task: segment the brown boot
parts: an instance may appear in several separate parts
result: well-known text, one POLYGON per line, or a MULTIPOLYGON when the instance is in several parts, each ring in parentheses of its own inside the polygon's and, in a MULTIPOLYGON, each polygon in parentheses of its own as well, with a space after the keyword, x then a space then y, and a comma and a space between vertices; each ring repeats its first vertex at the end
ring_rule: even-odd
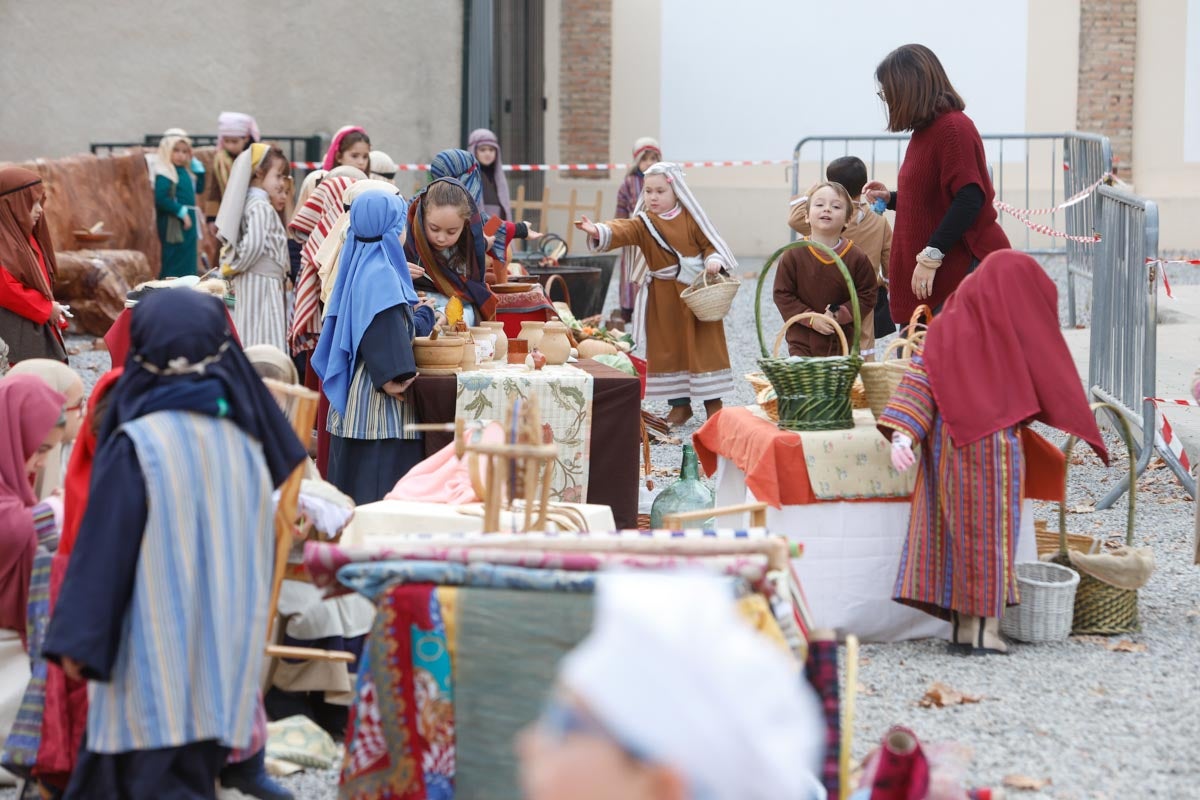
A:
POLYGON ((952 610, 951 615, 951 637, 949 643, 949 652, 961 655, 971 654, 980 629, 980 618, 975 616, 963 614, 952 610))
POLYGON ((1007 654, 1008 650, 1007 644, 1000 631, 1000 618, 983 618, 975 642, 972 652, 974 655, 1007 654))
POLYGON ((681 426, 693 417, 693 412, 690 406, 672 406, 667 417, 668 425, 673 428, 681 426))
POLYGON ((713 415, 723 408, 723 403, 721 399, 705 400, 704 403, 706 414, 706 418, 711 419, 713 415))

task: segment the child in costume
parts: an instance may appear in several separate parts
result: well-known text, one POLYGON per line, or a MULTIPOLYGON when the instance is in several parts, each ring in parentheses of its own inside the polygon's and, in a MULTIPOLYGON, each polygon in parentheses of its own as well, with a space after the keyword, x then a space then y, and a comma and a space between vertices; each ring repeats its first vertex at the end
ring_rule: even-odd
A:
MULTIPOLYGON (((780 258, 774 281, 774 302, 785 320, 802 313, 815 312, 826 316, 805 319, 788 327, 787 338, 790 355, 808 357, 842 355, 840 340, 836 336, 835 325, 840 326, 848 341, 853 335, 853 317, 848 287, 833 258, 811 247, 790 249, 780 258)), ((843 233, 856 211, 848 191, 838 183, 827 182, 814 187, 808 198, 809 238, 832 249, 846 265, 854 282, 863 328, 876 302, 877 273, 868 256, 843 233)))
POLYGON ((260 141, 260 132, 253 116, 237 112, 220 112, 217 126, 218 138, 205 200, 205 214, 210 227, 210 235, 217 236, 216 220, 233 165, 234 161, 249 145, 260 141))
MULTIPOLYGON (((650 137, 641 137, 635 143, 633 153, 633 161, 618 191, 615 218, 627 219, 632 216, 642 193, 645 172, 650 166, 663 160, 660 147, 657 141, 650 137)), ((637 255, 633 248, 626 248, 621 252, 620 271, 619 300, 621 311, 627 323, 632 320, 634 301, 638 291, 629 278, 637 255)))
POLYGON ((217 218, 218 235, 222 242, 221 274, 228 279, 236 299, 232 314, 243 347, 264 344, 283 349, 287 347, 287 329, 285 283, 288 270, 287 233, 270 198, 281 191, 289 165, 286 156, 277 147, 256 143, 239 155, 230 174, 228 191, 217 218))
POLYGON ((371 145, 369 136, 363 128, 356 126, 343 126, 334 136, 323 160, 322 168, 329 172, 339 166, 351 166, 366 174, 370 168, 370 155, 371 145))
POLYGON ((491 130, 480 128, 469 134, 467 150, 477 159, 483 186, 483 198, 482 209, 488 215, 507 221, 512 219, 510 195, 503 165, 503 160, 498 138, 491 130))
POLYGON ((701 399, 709 417, 722 407, 721 396, 734 391, 723 321, 705 322, 697 320, 680 295, 705 270, 710 274, 737 269, 736 259, 687 186, 679 165, 662 161, 647 169, 643 192, 632 219, 595 223, 584 216, 575 226, 589 235, 588 246, 593 251, 606 251, 621 247, 637 247, 643 255, 631 277, 639 289, 634 316, 634 339, 645 346, 648 364, 645 399, 667 400, 671 408, 667 422, 677 427, 692 417, 691 399, 701 399))
POLYGON ((198 218, 196 206, 198 196, 205 190, 205 170, 198 160, 193 158, 191 141, 184 130, 173 128, 165 132, 160 142, 156 156, 150 160, 157 216, 157 228, 162 248, 162 266, 160 277, 179 277, 196 275, 198 271, 198 218))

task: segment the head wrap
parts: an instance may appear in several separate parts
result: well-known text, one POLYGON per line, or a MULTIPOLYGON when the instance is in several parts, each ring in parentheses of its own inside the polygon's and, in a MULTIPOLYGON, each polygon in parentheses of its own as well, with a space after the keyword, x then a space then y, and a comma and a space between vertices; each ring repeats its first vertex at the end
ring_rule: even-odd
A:
MULTIPOLYGON (((670 162, 658 162, 645 171, 645 176, 663 175, 671 186, 679 204, 689 213, 705 235, 730 272, 737 268, 737 262, 728 245, 718 232, 687 185, 680 165, 670 162)), ((645 342, 645 311, 647 299, 647 284, 650 279, 646 262, 639 252, 633 263, 630 275, 630 282, 639 287, 638 296, 635 302, 634 329, 634 341, 645 342)), ((632 216, 637 217, 645 208, 644 194, 639 196, 632 216)))
MULTIPOLYGON (((67 397, 70 389, 77 386, 82 398, 83 384, 82 377, 66 364, 58 360, 42 358, 24 359, 12 367, 10 375, 32 375, 41 379, 53 389, 67 397)), ((64 448, 71 443, 65 439, 61 443, 48 453, 46 460, 35 481, 35 494, 39 499, 43 499, 57 489, 61 488, 63 479, 63 458, 64 448)))
POLYGON ((394 181, 398 171, 397 165, 391 157, 386 153, 380 150, 372 149, 369 155, 369 177, 375 179, 389 181, 394 181))
POLYGON ((3 377, 8 371, 10 367, 8 357, 9 359, 9 347, 5 341, 0 337, 0 377, 3 377))
POLYGON ((924 348, 924 357, 936 404, 956 447, 964 447, 1002 429, 1033 419, 1082 438, 1107 464, 1107 452, 1059 326, 1057 287, 1034 258, 1021 252, 1007 249, 992 252, 959 286, 929 326, 924 348))
MULTIPOLYGON (((483 233, 483 221, 476 203, 465 185, 452 178, 440 178, 434 180, 412 198, 409 208, 409 236, 405 250, 411 252, 440 292, 448 297, 457 297, 464 302, 474 304, 484 320, 492 319, 497 303, 496 297, 487 286, 486 240, 483 233), (426 237, 424 226, 424 198, 430 187, 439 182, 448 182, 467 192, 471 212, 461 235, 470 237, 467 243, 470 274, 464 278, 451 269, 446 269, 426 237)), ((454 247, 462 247, 462 237, 454 247)), ((464 151, 444 151, 461 153, 464 151)))
POLYGON ((247 347, 244 352, 247 358, 256 372, 261 375, 260 367, 264 367, 275 374, 262 377, 274 377, 282 382, 294 385, 299 383, 298 371, 294 362, 282 351, 272 345, 260 344, 247 347))
MULTIPOLYGON (((439 179, 452 178, 461 183, 468 192, 474 203, 482 225, 486 224, 490 217, 483 209, 483 188, 479 165, 473 153, 462 150, 453 149, 441 151, 431 160, 430 171, 431 183, 439 179)), ((510 225, 501 225, 495 232, 491 252, 492 256, 501 263, 507 263, 509 259, 508 253, 510 225)))
POLYGON ((330 169, 326 177, 337 178, 339 177, 354 180, 362 180, 368 177, 366 173, 356 167, 349 165, 340 165, 330 169))
POLYGON ((0 629, 17 630, 24 639, 26 624, 26 606, 34 555, 38 544, 31 509, 37 502, 26 471, 26 463, 61 418, 66 397, 50 388, 42 379, 32 375, 9 375, 0 380, 0 629))
POLYGON ((12 166, 0 168, 0 268, 8 272, 24 286, 36 290, 48 300, 53 300, 53 284, 57 271, 57 263, 45 213, 34 224, 33 217, 33 205, 45 199, 45 186, 37 173, 19 167, 12 166), (36 252, 30 242, 31 238, 36 242, 45 266, 43 271, 36 252))
POLYGON ((178 174, 176 166, 172 163, 171 156, 176 144, 182 141, 191 146, 192 142, 186 131, 180 128, 170 128, 165 131, 159 143, 157 153, 151 162, 151 182, 153 183, 155 177, 161 175, 173 184, 178 183, 178 174))
POLYGON ((262 143, 253 143, 237 156, 234 162, 216 219, 217 235, 222 243, 221 261, 226 263, 236 249, 241 233, 243 216, 247 195, 254 173, 270 150, 270 146, 262 143))
POLYGON ((344 209, 343 193, 356 181, 352 178, 335 176, 330 172, 304 204, 298 209, 289 226, 290 230, 304 237, 300 258, 300 271, 295 283, 295 300, 288 342, 294 351, 311 350, 320 331, 319 305, 321 288, 315 257, 328 232, 344 209))
POLYGON ((326 170, 333 170, 337 163, 337 158, 342 141, 348 134, 357 132, 365 135, 366 131, 362 127, 356 126, 344 126, 336 132, 326 153, 323 160, 322 167, 326 170))
POLYGON ((319 184, 327 175, 328 171, 321 169, 316 169, 308 173, 303 180, 297 195, 296 202, 296 214, 299 214, 304 205, 317 188, 319 184))
POLYGON ((84 421, 68 462, 64 486, 64 500, 63 526, 58 550, 58 554, 69 555, 72 550, 88 500, 91 475, 97 444, 95 429, 97 409, 101 401, 123 373, 123 367, 118 367, 107 372, 99 378, 92 390, 89 404, 84 421))
POLYGON ((640 137, 635 142, 633 152, 633 166, 636 167, 637 163, 646 152, 652 151, 661 157, 662 151, 660 146, 657 140, 651 137, 640 137))
POLYGON ((637 573, 602 574, 597 581, 595 621, 591 635, 561 662, 560 679, 615 738, 657 763, 676 769, 689 783, 688 796, 708 800, 768 800, 809 797, 819 785, 813 773, 822 750, 825 728, 816 697, 786 653, 754 631, 737 616, 731 582, 701 573, 637 573))
POLYGON ((321 302, 327 304, 335 282, 340 256, 350 223, 349 211, 355 199, 368 192, 379 191, 400 196, 400 190, 390 181, 368 179, 357 181, 350 185, 342 195, 343 210, 316 251, 313 258, 318 270, 318 276, 321 286, 321 302))
POLYGON ((173 391, 184 395, 199 381, 216 378, 230 407, 227 417, 247 434, 259 442, 274 485, 279 486, 307 455, 289 424, 233 337, 224 303, 213 296, 196 291, 161 291, 152 293, 131 310, 130 348, 122 377, 114 387, 110 410, 105 418, 99 440, 100 448, 121 425, 148 413, 173 391))
POLYGON ((472 132, 468 139, 468 149, 478 162, 478 148, 485 145, 492 147, 496 150, 496 157, 492 164, 486 167, 481 164, 479 169, 490 176, 496 187, 498 201, 504 210, 504 218, 512 221, 511 203, 505 169, 504 171, 502 152, 496 135, 490 130, 481 128, 472 132))
POLYGON ((416 304, 418 297, 412 283, 400 237, 405 231, 407 217, 404 199, 386 192, 368 192, 360 197, 350 208, 349 238, 342 252, 337 277, 330 297, 320 338, 311 360, 312 365, 322 379, 322 388, 333 408, 344 414, 347 406, 350 380, 361 341, 373 319, 383 311, 402 304, 416 304))
POLYGON ((219 114, 217 129, 218 136, 217 147, 223 149, 223 138, 228 137, 249 137, 251 142, 259 142, 261 138, 255 118, 250 115, 238 112, 230 112, 226 111, 219 114))

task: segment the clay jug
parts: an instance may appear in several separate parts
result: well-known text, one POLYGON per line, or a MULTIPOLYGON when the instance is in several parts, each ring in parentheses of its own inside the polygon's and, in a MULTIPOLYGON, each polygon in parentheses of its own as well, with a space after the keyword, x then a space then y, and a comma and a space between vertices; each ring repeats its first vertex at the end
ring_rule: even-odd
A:
POLYGON ((460 367, 464 371, 477 369, 478 355, 474 342, 469 333, 467 333, 462 337, 464 340, 463 355, 460 367))
POLYGON ((506 361, 508 349, 508 338, 505 332, 503 322, 488 321, 481 323, 481 327, 486 329, 495 336, 495 353, 494 360, 502 363, 506 361))
POLYGON ((571 346, 566 327, 562 322, 548 322, 544 324, 542 340, 536 346, 545 355, 547 363, 551 365, 561 365, 566 364, 570 354, 571 346))
POLYGON ((543 335, 543 330, 546 323, 541 321, 523 321, 521 324, 521 330, 517 338, 527 340, 530 350, 540 346, 540 342, 543 335))
POLYGON ((543 354, 539 348, 535 347, 527 357, 526 364, 531 367, 536 371, 540 370, 547 364, 547 357, 543 354))
POLYGON ((479 361, 481 363, 492 361, 496 354, 496 333, 493 329, 480 326, 470 328, 470 332, 477 348, 481 350, 479 361))

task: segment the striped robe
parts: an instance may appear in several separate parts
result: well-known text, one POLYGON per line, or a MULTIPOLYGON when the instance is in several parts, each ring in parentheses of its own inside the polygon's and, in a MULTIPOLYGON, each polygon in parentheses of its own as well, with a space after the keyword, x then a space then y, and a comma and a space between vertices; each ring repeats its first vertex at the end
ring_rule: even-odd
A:
POLYGON ((271 482, 260 445, 229 421, 188 412, 166 411, 143 416, 119 429, 133 444, 146 488, 147 514, 133 585, 110 678, 91 685, 86 748, 93 753, 114 753, 172 747, 213 739, 230 748, 249 745, 258 705, 259 673, 264 642, 273 553, 271 482))
POLYGON ((1019 603, 1014 562, 1026 465, 1018 426, 1006 428, 962 448, 955 446, 937 408, 923 361, 918 355, 880 418, 880 429, 902 432, 922 445, 909 529, 894 590, 897 601, 946 619, 952 611, 982 617, 1001 618, 1006 606, 1019 603))
POLYGON ((321 330, 319 304, 321 287, 315 255, 334 224, 344 210, 343 194, 354 179, 342 177, 326 177, 309 198, 296 212, 288 228, 302 243, 299 274, 295 288, 295 302, 288 338, 294 353, 314 349, 321 330))
POLYGON ((237 246, 223 266, 223 273, 229 277, 235 300, 232 316, 242 347, 263 344, 273 346, 287 353, 287 331, 285 283, 289 265, 286 230, 262 189, 251 188, 248 193, 237 246))

